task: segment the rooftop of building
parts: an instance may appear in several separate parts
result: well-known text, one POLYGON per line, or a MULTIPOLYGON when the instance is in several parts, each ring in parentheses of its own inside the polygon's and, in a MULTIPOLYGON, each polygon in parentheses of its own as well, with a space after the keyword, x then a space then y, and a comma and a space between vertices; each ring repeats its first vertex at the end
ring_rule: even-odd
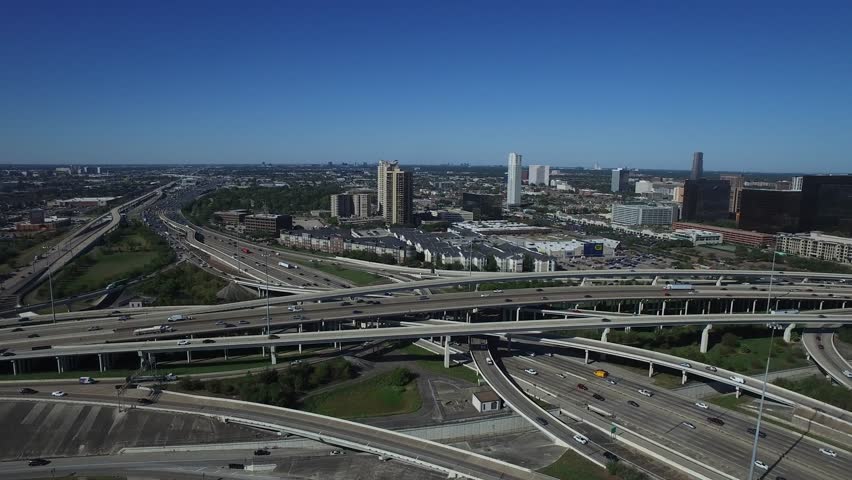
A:
POLYGON ((831 235, 818 231, 814 231, 806 233, 780 233, 778 237, 791 237, 806 238, 819 241, 852 245, 852 238, 831 235))

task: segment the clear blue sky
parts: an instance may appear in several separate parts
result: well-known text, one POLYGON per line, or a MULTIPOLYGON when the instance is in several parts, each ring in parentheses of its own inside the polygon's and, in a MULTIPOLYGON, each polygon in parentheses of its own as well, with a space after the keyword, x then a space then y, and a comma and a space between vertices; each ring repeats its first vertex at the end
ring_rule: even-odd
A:
POLYGON ((0 163, 23 163, 372 162, 384 157, 407 163, 504 164, 508 151, 522 152, 526 164, 629 166, 641 168, 688 168, 693 150, 704 150, 706 170, 842 172, 852 170, 852 1, 564 1, 544 2, 386 1, 359 0, 279 2, 20 0, 4 2, 0 16, 0 163))

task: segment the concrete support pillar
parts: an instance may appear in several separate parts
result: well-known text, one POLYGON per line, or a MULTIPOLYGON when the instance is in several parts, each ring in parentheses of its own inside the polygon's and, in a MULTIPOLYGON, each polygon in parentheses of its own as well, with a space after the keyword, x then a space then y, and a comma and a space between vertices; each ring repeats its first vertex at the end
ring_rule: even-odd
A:
POLYGON ((656 286, 657 285, 659 280, 659 276, 655 276, 651 284, 652 286, 656 286))
POLYGON ((707 324, 702 331, 700 345, 700 353, 707 353, 709 344, 709 334, 712 329, 712 324, 707 324))
POLYGON ((819 310, 823 310, 824 301, 821 300, 819 304, 819 310))
POLYGON ((99 365, 99 372, 103 372, 105 371, 105 367, 104 363, 103 354, 99 354, 101 353, 97 354, 99 365))
POLYGON ((682 372, 682 385, 686 385, 685 384, 687 381, 687 373, 684 369, 682 372))
POLYGON ((191 363, 191 352, 192 351, 188 350, 186 352, 186 363, 191 363))
POLYGON ((228 349, 224 349, 224 359, 227 360, 228 360, 228 349))
POLYGON ((783 336, 783 340, 787 343, 791 343, 791 336, 792 332, 795 327, 795 323, 791 323, 785 328, 783 336))
POLYGON ((848 302, 844 301, 843 300, 841 308, 844 309, 846 308, 846 303, 848 302))
POLYGON ((624 328, 625 333, 629 332, 631 331, 631 327, 629 326, 628 326, 624 328))
POLYGON ((142 351, 139 351, 137 352, 140 359, 140 368, 144 366, 145 359, 142 351))
POLYGON ((58 356, 54 358, 56 358, 57 368, 58 373, 63 373, 64 369, 63 367, 63 363, 61 357, 58 356))
POLYGON ((661 311, 661 315, 663 316, 665 315, 666 305, 666 300, 663 300, 662 305, 661 311))
POLYGON ((276 347, 271 345, 270 350, 271 365, 276 365, 277 363, 276 347))
POLYGON ((584 287, 582 286, 587 286, 587 279, 584 277, 581 282, 579 286, 584 287))
POLYGON ((638 314, 641 315, 643 311, 644 303, 644 302, 640 300, 638 307, 638 314))
POLYGON ((707 307, 706 310, 708 314, 710 314, 712 310, 712 299, 709 299, 707 303, 707 307))
POLYGON ((468 311, 466 311, 466 323, 470 323, 470 312, 468 311))
POLYGON ((619 302, 617 308, 617 313, 621 313, 622 306, 622 302, 619 302))
POLYGON ((742 394, 740 387, 736 386, 738 387, 735 387, 735 397, 739 399, 742 394))
POLYGON ((511 340, 512 342, 512 338, 511 334, 506 334, 506 336, 505 336, 507 344, 508 351, 511 355, 512 348, 512 345, 511 340))
POLYGON ((797 310, 801 310, 801 302, 800 300, 797 304, 797 310))
POLYGON ((519 321, 520 319, 521 306, 516 309, 516 316, 515 321, 519 321))
POLYGON ((444 338, 444 367, 449 369, 450 365, 450 338, 452 337, 446 336, 444 338))
POLYGON ((733 298, 730 303, 729 314, 733 314, 734 312, 734 304, 735 300, 733 298))
POLYGON ((11 361, 13 371, 13 375, 17 375, 17 362, 14 360, 11 361))
MULTIPOLYGON (((298 333, 302 333, 303 331, 303 324, 300 323, 298 327, 298 333)), ((302 344, 299 344, 298 347, 298 353, 301 354, 302 352, 302 344)))
POLYGON ((601 338, 601 342, 607 342, 607 338, 609 331, 610 333, 610 328, 605 328, 602 334, 601 338))
POLYGON ((593 311, 597 311, 598 307, 597 303, 596 302, 593 306, 593 311))
POLYGON ((780 300, 776 300, 775 306, 775 310, 778 310, 779 308, 779 306, 780 300))
POLYGON ((716 283, 717 288, 722 286, 722 282, 724 277, 720 276, 716 283))
POLYGON ((654 365, 653 363, 649 363, 649 367, 648 376, 649 378, 653 376, 654 372, 654 365))
POLYGON ((686 315, 689 313, 688 310, 690 300, 688 298, 685 303, 684 310, 684 315, 686 315))
POLYGON ((148 355, 148 362, 150 367, 153 368, 155 365, 156 367, 156 358, 155 354, 149 352, 148 355))
POLYGON ((751 312, 752 314, 756 313, 757 304, 757 300, 755 299, 753 302, 751 312))
POLYGON ((585 353, 584 364, 588 364, 589 362, 589 350, 587 349, 586 348, 585 353))

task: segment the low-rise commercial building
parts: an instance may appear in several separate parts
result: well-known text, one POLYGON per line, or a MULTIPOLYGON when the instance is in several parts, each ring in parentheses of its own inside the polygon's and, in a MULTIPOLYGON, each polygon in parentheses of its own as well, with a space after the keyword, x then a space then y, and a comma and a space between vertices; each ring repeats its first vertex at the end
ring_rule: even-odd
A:
POLYGON ((776 247, 778 251, 799 256, 847 264, 852 263, 852 238, 827 235, 820 232, 811 232, 807 234, 778 234, 776 247))
POLYGON ((234 209, 236 210, 220 211, 214 212, 214 218, 223 225, 229 225, 235 227, 241 226, 245 218, 249 214, 248 210, 242 209, 234 209))
POLYGON ((673 232, 672 237, 673 240, 682 240, 691 242, 693 246, 708 245, 719 244, 723 243, 723 236, 721 233, 704 230, 694 229, 678 229, 673 232))
POLYGON ((477 392, 473 393, 472 400, 472 405, 478 412, 483 413, 498 410, 502 407, 502 399, 492 390, 487 390, 485 391, 477 392))
POLYGON ((292 217, 289 215, 267 214, 255 214, 244 216, 244 232, 249 235, 254 234, 278 235, 281 230, 288 230, 292 228, 292 217))
POLYGON ((738 244, 758 248, 763 248, 775 244, 775 236, 770 234, 731 228, 722 227, 706 224, 683 222, 675 222, 672 226, 675 231, 681 229, 687 230, 692 229, 722 234, 724 243, 738 244))

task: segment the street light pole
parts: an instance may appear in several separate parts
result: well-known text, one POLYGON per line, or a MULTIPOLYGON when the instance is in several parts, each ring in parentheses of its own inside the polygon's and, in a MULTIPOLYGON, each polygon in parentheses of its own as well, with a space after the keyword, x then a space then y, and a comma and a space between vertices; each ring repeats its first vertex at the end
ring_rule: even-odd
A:
POLYGON ((54 299, 53 291, 52 286, 52 274, 51 270, 50 265, 48 265, 49 287, 51 303, 52 315, 52 320, 55 325, 56 321, 56 315, 54 299))
POLYGON ((267 335, 271 335, 270 318, 270 306, 269 299, 270 293, 269 286, 268 259, 269 255, 268 253, 264 255, 265 261, 266 288, 266 311, 267 331, 267 335))
MULTIPOLYGON (((776 326, 775 323, 770 323, 771 327, 771 333, 769 346, 763 381, 763 385, 759 407, 751 457, 751 462, 749 466, 749 471, 748 480, 753 480, 755 464, 757 457, 757 452, 760 435, 760 430, 768 381, 768 375, 776 326)), ((776 255, 784 256, 785 253, 773 250, 772 266, 770 276, 770 283, 768 291, 768 297, 766 313, 770 315, 771 295, 774 276, 774 271, 776 255)))

